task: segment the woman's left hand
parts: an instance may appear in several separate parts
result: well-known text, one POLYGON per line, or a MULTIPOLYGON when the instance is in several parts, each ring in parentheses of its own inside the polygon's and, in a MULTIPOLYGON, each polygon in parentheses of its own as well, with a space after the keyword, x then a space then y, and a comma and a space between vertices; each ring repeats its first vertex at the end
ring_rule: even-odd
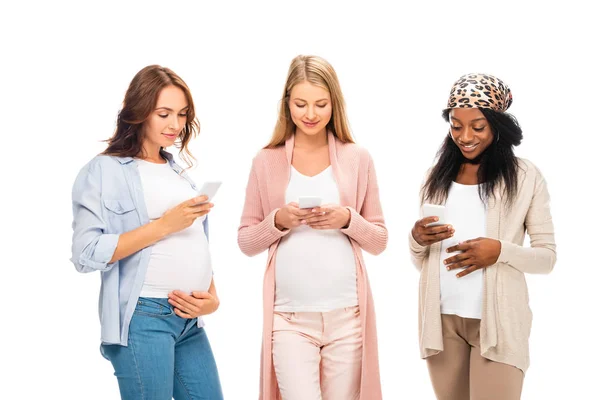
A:
POLYGON ((323 205, 319 207, 313 208, 312 212, 314 212, 318 215, 305 219, 304 223, 314 229, 340 229, 345 228, 349 225, 351 216, 350 210, 339 205, 333 204, 329 204, 327 205, 323 205))
POLYGON ((199 292, 195 291, 190 295, 177 290, 170 293, 168 301, 174 308, 175 313, 180 317, 190 319, 205 315, 211 314, 217 310, 220 304, 219 299, 208 292, 199 292))
POLYGON ((501 244, 498 239, 480 238, 468 240, 457 245, 449 247, 446 252, 450 253, 460 251, 461 253, 448 258, 444 260, 447 270, 453 270, 459 268, 466 268, 457 274, 459 278, 471 273, 479 269, 485 268, 496 263, 500 254, 501 248, 501 244))

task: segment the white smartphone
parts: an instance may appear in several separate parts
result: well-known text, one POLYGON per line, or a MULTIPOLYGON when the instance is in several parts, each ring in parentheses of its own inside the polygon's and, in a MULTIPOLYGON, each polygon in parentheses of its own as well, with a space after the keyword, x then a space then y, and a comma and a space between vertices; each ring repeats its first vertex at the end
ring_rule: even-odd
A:
POLYGON ((426 226, 438 226, 446 224, 445 211, 445 206, 441 205, 427 204, 423 204, 422 209, 423 213, 423 217, 429 217, 434 216, 438 217, 439 221, 428 224, 426 226))
POLYGON ((202 187, 198 190, 198 195, 205 195, 209 198, 204 202, 198 204, 204 204, 212 201, 222 183, 221 181, 211 181, 203 183, 202 187))
POLYGON ((320 197, 314 196, 300 196, 298 202, 300 210, 301 209, 305 209, 309 208, 318 207, 321 205, 322 200, 320 197))

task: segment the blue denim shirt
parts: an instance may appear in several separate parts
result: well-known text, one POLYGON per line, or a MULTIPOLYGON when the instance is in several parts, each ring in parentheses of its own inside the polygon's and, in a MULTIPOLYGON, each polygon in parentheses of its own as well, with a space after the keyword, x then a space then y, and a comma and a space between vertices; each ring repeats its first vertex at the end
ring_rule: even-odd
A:
MULTIPOLYGON (((109 263, 117 246, 119 235, 137 228, 149 222, 139 170, 133 158, 98 155, 82 168, 75 181, 72 192, 73 218, 72 262, 79 272, 101 271, 101 285, 99 303, 99 311, 101 326, 101 339, 103 344, 114 344, 127 345, 129 325, 143 285, 150 257, 152 246, 143 249, 127 257, 113 263, 109 263)), ((193 189, 197 190, 195 183, 190 179, 185 170, 175 163, 171 154, 162 150, 162 155, 169 163, 173 170, 187 180, 193 189)), ((204 230, 208 239, 208 218, 204 222, 204 230)), ((198 317, 198 324, 202 326, 202 320, 198 317)))

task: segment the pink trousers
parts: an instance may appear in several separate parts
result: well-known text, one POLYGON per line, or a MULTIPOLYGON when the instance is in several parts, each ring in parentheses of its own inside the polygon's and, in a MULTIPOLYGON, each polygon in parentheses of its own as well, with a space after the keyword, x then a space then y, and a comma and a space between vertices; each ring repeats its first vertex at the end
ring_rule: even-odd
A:
POLYGON ((275 312, 272 338, 273 350, 273 362, 280 392, 283 400, 354 400, 359 398, 361 370, 362 346, 362 332, 360 320, 359 307, 355 306, 326 312, 275 312))

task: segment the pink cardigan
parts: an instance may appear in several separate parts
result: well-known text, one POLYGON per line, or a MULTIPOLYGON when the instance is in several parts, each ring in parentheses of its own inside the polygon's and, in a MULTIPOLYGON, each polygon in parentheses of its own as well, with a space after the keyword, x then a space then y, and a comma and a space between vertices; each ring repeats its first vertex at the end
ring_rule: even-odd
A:
MULTIPOLYGON (((388 236, 381 209, 377 182, 373 162, 368 152, 355 144, 343 144, 329 132, 328 137, 330 161, 340 194, 340 203, 351 211, 351 220, 348 228, 340 230, 349 237, 356 257, 358 302, 361 314, 363 349, 360 400, 378 400, 382 398, 380 382, 375 315, 373 302, 361 248, 373 254, 379 254, 386 248, 388 236)), ((269 249, 263 287, 263 336, 261 366, 260 400, 281 400, 272 361, 272 335, 275 283, 274 256, 281 238, 290 231, 281 232, 274 225, 274 214, 285 205, 285 192, 289 182, 294 141, 293 135, 284 145, 274 149, 262 149, 254 159, 246 191, 245 204, 238 233, 238 244, 244 254, 252 256, 269 249)))

